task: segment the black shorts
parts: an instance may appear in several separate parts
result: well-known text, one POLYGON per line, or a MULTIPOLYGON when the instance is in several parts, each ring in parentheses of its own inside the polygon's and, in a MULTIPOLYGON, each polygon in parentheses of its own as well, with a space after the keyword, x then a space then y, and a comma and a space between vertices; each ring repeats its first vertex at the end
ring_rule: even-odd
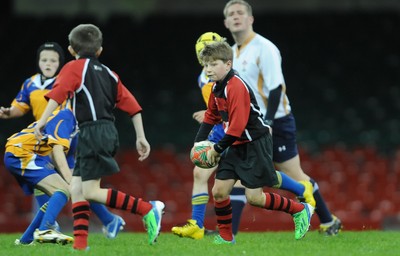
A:
POLYGON ((284 162, 298 155, 298 151, 296 139, 296 126, 294 117, 292 113, 284 117, 280 118, 274 120, 273 129, 273 161, 279 163, 284 162))
POLYGON ((102 120, 90 122, 81 124, 78 137, 78 141, 76 165, 72 176, 81 176, 82 181, 93 180, 119 172, 119 167, 114 157, 119 146, 119 142, 118 133, 114 124, 112 121, 102 120))
POLYGON ((279 183, 272 160, 272 135, 267 134, 251 142, 239 145, 231 146, 222 154, 216 174, 216 178, 222 180, 232 179, 236 180, 240 180, 243 185, 248 188, 258 188, 266 186, 271 187, 279 183))

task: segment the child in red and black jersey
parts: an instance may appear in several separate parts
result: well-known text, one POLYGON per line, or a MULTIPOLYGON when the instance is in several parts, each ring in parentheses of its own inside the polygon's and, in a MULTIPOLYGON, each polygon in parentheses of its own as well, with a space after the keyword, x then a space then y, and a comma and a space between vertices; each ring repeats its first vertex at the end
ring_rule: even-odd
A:
POLYGON ((229 194, 235 182, 240 180, 246 191, 247 200, 249 204, 266 209, 284 211, 292 215, 295 223, 295 239, 301 239, 309 229, 310 220, 314 209, 310 204, 297 202, 274 193, 263 193, 262 186, 273 187, 278 181, 272 160, 272 140, 271 129, 264 121, 252 91, 232 68, 233 53, 230 46, 225 42, 216 42, 205 46, 200 54, 206 73, 210 80, 215 81, 204 118, 194 142, 205 140, 214 125, 222 121, 224 125, 225 136, 209 150, 207 156, 209 163, 213 165, 219 160, 219 165, 216 173, 215 182, 212 190, 217 221, 220 234, 214 238, 214 243, 218 244, 235 243, 232 231, 232 209, 229 194))
POLYGON ((35 134, 39 139, 41 135, 41 130, 47 118, 57 106, 68 98, 72 99, 72 106, 79 128, 76 166, 71 183, 71 190, 72 208, 74 219, 74 249, 83 250, 87 249, 87 243, 89 220, 89 200, 102 203, 110 207, 129 211, 142 217, 147 230, 150 244, 154 243, 160 232, 162 212, 165 206, 162 201, 145 201, 140 198, 134 197, 114 189, 104 189, 100 187, 101 177, 119 172, 119 168, 114 158, 119 143, 118 134, 114 122, 113 110, 116 107, 130 115, 136 132, 136 144, 140 161, 146 160, 150 152, 150 145, 146 139, 142 121, 141 108, 137 101, 120 80, 119 76, 98 60, 102 50, 102 33, 97 26, 90 24, 80 24, 69 33, 69 51, 75 60, 68 62, 62 69, 52 89, 46 96, 49 101, 45 110, 35 129, 35 134))

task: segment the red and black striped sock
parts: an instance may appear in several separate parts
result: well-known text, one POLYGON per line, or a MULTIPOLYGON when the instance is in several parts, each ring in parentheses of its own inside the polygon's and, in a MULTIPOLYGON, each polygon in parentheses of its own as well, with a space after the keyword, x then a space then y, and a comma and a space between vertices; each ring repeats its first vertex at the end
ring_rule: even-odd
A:
POLYGON ((219 202, 214 201, 214 205, 215 211, 217 218, 217 224, 219 231, 219 233, 222 238, 227 241, 231 241, 233 240, 232 227, 232 208, 230 200, 229 196, 225 201, 219 202))
POLYGON ((272 193, 267 193, 269 192, 265 193, 266 197, 266 200, 264 208, 270 210, 284 211, 292 215, 301 211, 304 209, 304 205, 300 203, 282 196, 278 194, 272 193))
POLYGON ((76 249, 81 250, 85 250, 87 247, 88 241, 89 220, 90 212, 90 208, 89 202, 85 201, 81 201, 72 204, 72 209, 74 221, 73 224, 73 229, 74 241, 73 248, 76 249))
POLYGON ((132 196, 126 194, 120 191, 112 189, 108 189, 108 194, 106 204, 107 206, 118 209, 127 210, 135 214, 138 214, 142 216, 146 215, 152 208, 152 205, 148 202, 143 201, 141 198, 136 198, 132 196))

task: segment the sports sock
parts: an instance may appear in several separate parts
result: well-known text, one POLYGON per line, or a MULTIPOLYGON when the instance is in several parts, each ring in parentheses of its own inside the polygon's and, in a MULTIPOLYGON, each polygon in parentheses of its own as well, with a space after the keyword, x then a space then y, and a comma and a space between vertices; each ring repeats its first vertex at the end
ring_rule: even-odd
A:
POLYGON ((48 205, 39 227, 39 231, 40 230, 54 229, 54 225, 57 217, 60 212, 68 201, 68 198, 64 191, 56 191, 50 198, 48 202, 48 205))
POLYGON ((220 236, 225 240, 227 241, 231 241, 233 240, 232 227, 232 208, 229 196, 225 201, 219 202, 214 201, 214 207, 217 218, 217 224, 219 231, 220 236))
POLYGON ((108 225, 114 219, 114 215, 109 211, 105 205, 100 203, 90 202, 90 208, 93 213, 98 217, 104 226, 108 225))
POLYGON ((293 193, 297 196, 302 196, 305 190, 304 185, 303 185, 290 177, 284 173, 280 171, 276 171, 276 173, 280 182, 279 186, 274 186, 277 188, 278 188, 289 191, 293 193))
POLYGON ((146 215, 152 208, 152 205, 148 202, 143 201, 141 198, 136 198, 132 196, 126 194, 120 191, 112 189, 108 189, 108 194, 107 198, 106 205, 113 208, 125 210, 129 211, 135 214, 140 214, 138 215, 142 216, 146 215))
POLYGON ((192 219, 196 221, 197 225, 201 228, 203 228, 204 224, 205 215, 206 211, 206 207, 209 200, 209 196, 208 193, 200 193, 202 194, 197 194, 192 196, 192 219))
POLYGON ((300 203, 282 196, 278 194, 266 192, 267 193, 263 193, 266 195, 266 200, 264 208, 270 210, 284 211, 292 215, 301 211, 304 209, 304 205, 300 203))
POLYGON ((231 192, 230 197, 232 208, 232 230, 234 235, 236 235, 239 229, 241 216, 242 214, 243 209, 247 201, 246 199, 245 192, 245 188, 233 187, 232 191, 231 192))
POLYGON ((34 231, 39 227, 43 217, 46 211, 46 209, 48 205, 46 202, 45 204, 43 204, 37 212, 34 218, 31 222, 30 224, 21 237, 20 240, 21 243, 28 244, 32 242, 34 240, 33 235, 34 231))
POLYGON ((316 181, 312 179, 310 179, 310 181, 313 185, 314 189, 314 193, 313 194, 316 202, 316 206, 315 211, 317 214, 320 220, 320 223, 328 223, 332 221, 333 221, 333 219, 332 215, 327 206, 319 190, 319 187, 316 181))
POLYGON ((49 201, 50 197, 50 196, 37 189, 34 189, 34 194, 38 207, 39 208, 45 204, 45 203, 49 201))
POLYGON ((88 201, 81 201, 72 204, 72 209, 74 221, 73 224, 73 229, 74 241, 73 248, 76 249, 80 250, 84 250, 87 248, 88 240, 87 242, 88 237, 89 225, 90 210, 90 206, 88 201))

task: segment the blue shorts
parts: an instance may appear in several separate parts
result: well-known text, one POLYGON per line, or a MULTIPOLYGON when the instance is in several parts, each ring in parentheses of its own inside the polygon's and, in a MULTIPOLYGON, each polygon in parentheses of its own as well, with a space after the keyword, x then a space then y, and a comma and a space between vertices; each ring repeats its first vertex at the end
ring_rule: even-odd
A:
POLYGON ((284 162, 298 155, 298 152, 296 138, 296 128, 295 119, 292 113, 288 114, 288 115, 278 119, 275 119, 273 125, 273 161, 279 163, 284 162))
POLYGON ((52 164, 49 156, 41 156, 33 154, 29 157, 21 158, 15 157, 11 152, 6 152, 4 156, 4 164, 10 173, 15 177, 25 194, 29 195, 33 194, 33 190, 36 185, 43 179, 48 176, 53 174, 57 174, 52 164), (27 167, 24 169, 21 168, 23 161, 27 167))
POLYGON ((218 143, 224 136, 225 134, 222 123, 215 125, 214 126, 208 137, 208 140, 214 143, 218 143))

